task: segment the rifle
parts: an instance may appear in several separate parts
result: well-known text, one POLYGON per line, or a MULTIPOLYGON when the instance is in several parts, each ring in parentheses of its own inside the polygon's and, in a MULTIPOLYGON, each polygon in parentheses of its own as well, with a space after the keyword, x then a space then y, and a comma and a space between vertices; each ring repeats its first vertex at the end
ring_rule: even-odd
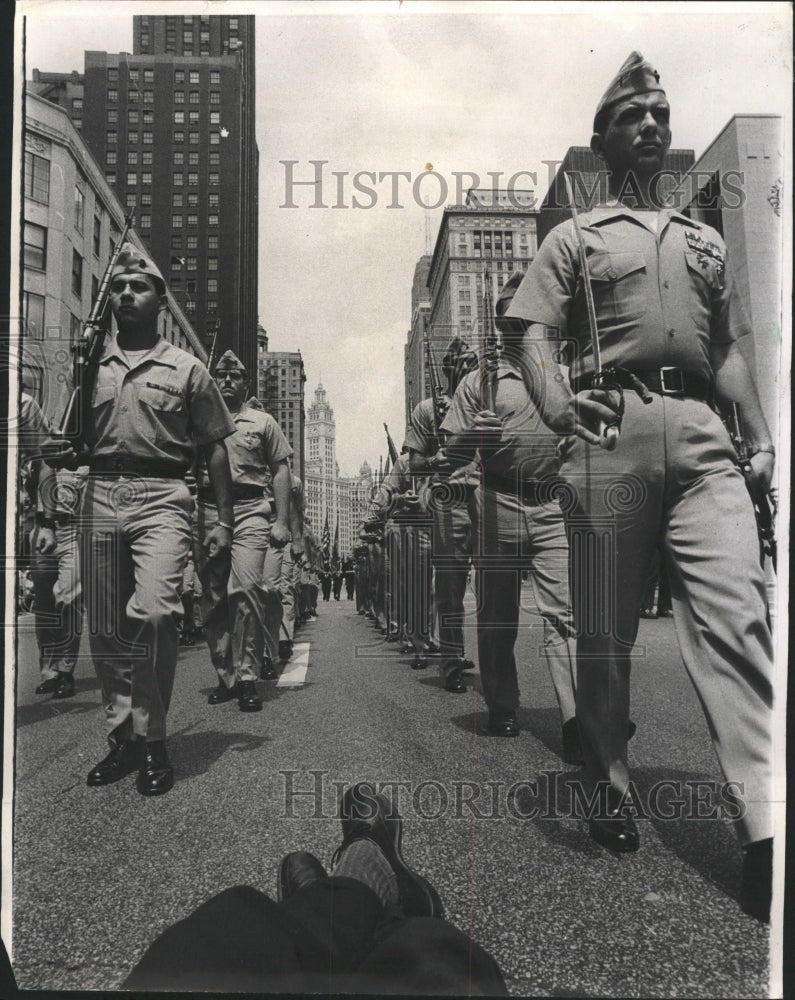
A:
POLYGON ((216 324, 210 351, 207 363, 207 369, 212 375, 213 366, 215 358, 215 354, 220 325, 216 324))
POLYGON ((774 570, 777 570, 777 545, 775 535, 775 519, 777 512, 777 498, 774 490, 766 491, 762 489, 752 469, 748 447, 744 435, 739 409, 736 403, 732 403, 732 412, 724 419, 733 445, 737 454, 738 460, 754 509, 760 548, 760 561, 764 564, 765 555, 770 557, 774 570))
POLYGON ((484 409, 494 411, 495 403, 495 386, 499 354, 499 343, 497 337, 491 280, 487 259, 484 256, 483 277, 484 292, 483 299, 484 314, 482 327, 483 333, 481 364, 481 402, 484 409))
POLYGON ((386 422, 384 422, 384 427, 386 432, 388 445, 389 457, 393 466, 397 460, 398 454, 395 444, 388 429, 386 422))
POLYGON ((428 371, 433 405, 432 422, 435 441, 435 447, 434 451, 438 451, 441 446, 441 440, 439 430, 439 414, 441 411, 441 393, 440 386, 437 379, 430 339, 428 323, 426 323, 424 329, 424 336, 428 371))
POLYGON ((83 462, 86 456, 85 434, 90 414, 92 393, 98 367, 103 352, 105 337, 108 331, 110 315, 109 292, 111 278, 134 217, 134 208, 131 208, 125 220, 125 226, 113 251, 101 283, 89 317, 77 342, 72 345, 73 357, 73 388, 57 435, 68 440, 83 462))

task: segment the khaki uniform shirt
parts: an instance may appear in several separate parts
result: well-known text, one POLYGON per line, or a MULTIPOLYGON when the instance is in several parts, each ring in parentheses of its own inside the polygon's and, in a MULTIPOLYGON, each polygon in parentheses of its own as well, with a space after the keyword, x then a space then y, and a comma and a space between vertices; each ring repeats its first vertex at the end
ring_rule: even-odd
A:
POLYGON ((235 433, 225 441, 233 484, 254 486, 271 487, 270 465, 292 456, 292 449, 276 421, 269 413, 244 405, 241 410, 231 416, 235 426, 235 433))
POLYGON ((92 398, 92 420, 87 435, 87 443, 93 457, 116 457, 123 455, 139 458, 173 462, 188 468, 194 460, 197 447, 228 437, 236 428, 220 393, 205 366, 196 358, 159 337, 152 349, 130 366, 114 336, 107 345, 99 366, 92 398))
MULTIPOLYGON (((433 400, 429 398, 420 402, 414 409, 410 418, 410 423, 404 444, 425 457, 431 457, 434 453, 435 436, 433 422, 433 400)), ((452 484, 460 483, 473 487, 479 483, 478 461, 473 462, 455 469, 448 474, 435 473, 436 477, 452 484)), ((447 435, 444 432, 444 422, 442 421, 440 428, 442 443, 447 435)))
MULTIPOLYGON (((581 221, 591 279, 603 365, 615 364, 635 371, 675 366, 711 379, 710 347, 714 344, 727 344, 750 332, 729 271, 726 246, 716 230, 669 209, 659 211, 656 232, 642 222, 643 215, 616 203, 582 214, 581 221)), ((572 338, 576 349, 572 378, 594 371, 585 296, 579 277, 578 247, 572 220, 555 227, 544 241, 506 313, 554 329, 561 338, 572 338)))

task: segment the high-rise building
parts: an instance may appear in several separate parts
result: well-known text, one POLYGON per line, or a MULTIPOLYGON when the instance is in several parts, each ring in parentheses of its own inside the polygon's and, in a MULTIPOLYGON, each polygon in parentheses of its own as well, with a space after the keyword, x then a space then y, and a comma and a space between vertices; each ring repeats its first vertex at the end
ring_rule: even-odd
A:
POLYGON ((428 265, 422 257, 416 270, 427 268, 427 298, 418 297, 416 274, 412 292, 412 323, 405 354, 405 385, 407 409, 431 394, 423 333, 426 321, 429 326, 434 365, 441 385, 445 386, 441 370, 441 361, 450 340, 457 335, 479 353, 483 332, 484 302, 484 268, 486 264, 492 285, 492 298, 496 298, 508 277, 516 270, 526 270, 536 251, 536 224, 538 212, 532 191, 480 189, 470 189, 464 204, 445 207, 433 252, 428 265))
POLYGON ((208 343, 218 328, 217 352, 232 348, 249 370, 256 371, 258 153, 255 136, 254 16, 139 15, 133 18, 134 53, 85 52, 82 133, 123 204, 136 206, 137 227, 189 319, 208 343))
POLYGON ((315 533, 320 536, 327 518, 330 530, 333 534, 337 516, 337 482, 339 475, 336 459, 335 444, 336 431, 333 411, 326 397, 326 392, 321 383, 316 388, 314 402, 309 406, 306 427, 307 453, 305 463, 305 509, 315 533))
POLYGON ((70 118, 74 126, 78 131, 82 130, 83 118, 84 76, 76 71, 69 73, 57 73, 41 72, 37 69, 32 70, 32 80, 27 83, 28 92, 33 93, 62 108, 70 118))
MULTIPOLYGON (((413 408, 419 401, 430 396, 430 385, 427 369, 425 349, 425 332, 430 316, 430 300, 427 282, 432 259, 430 255, 423 255, 416 264, 412 284, 411 309, 411 323, 404 350, 405 354, 404 370, 406 426, 413 408)), ((404 428, 398 428, 397 433, 402 436, 404 428)))
POLYGON ((305 388, 306 376, 301 352, 267 352, 267 332, 260 325, 258 332, 257 396, 265 407, 275 418, 293 449, 292 467, 295 474, 303 480, 306 472, 305 439, 306 422, 305 403, 305 388))
MULTIPOLYGON (((359 526, 365 519, 372 496, 373 476, 370 466, 365 459, 360 468, 358 475, 350 477, 340 477, 338 481, 339 541, 340 558, 344 558, 351 554, 354 544, 358 544, 358 536, 359 526)), ((330 530, 333 544, 334 525, 330 525, 330 530)))
MULTIPOLYGON (((59 424, 66 404, 66 377, 72 366, 71 344, 81 335, 84 321, 88 318, 109 260, 124 226, 124 209, 73 124, 66 109, 30 93, 25 102, 23 205, 20 313, 23 319, 20 358, 24 384, 34 393, 49 419, 59 424)), ((165 309, 159 315, 159 332, 166 340, 206 361, 205 347, 169 290, 165 309)), ((148 255, 140 236, 132 229, 127 238, 148 255)))
MULTIPOLYGON (((564 173, 572 174, 572 189, 579 212, 585 211, 608 197, 608 175, 604 162, 597 157, 588 146, 575 146, 569 148, 552 179, 549 189, 541 204, 537 227, 539 246, 552 228, 571 217, 565 184, 564 173)), ((672 191, 694 163, 694 151, 689 149, 670 149, 666 156, 663 170, 660 175, 661 195, 672 191)))

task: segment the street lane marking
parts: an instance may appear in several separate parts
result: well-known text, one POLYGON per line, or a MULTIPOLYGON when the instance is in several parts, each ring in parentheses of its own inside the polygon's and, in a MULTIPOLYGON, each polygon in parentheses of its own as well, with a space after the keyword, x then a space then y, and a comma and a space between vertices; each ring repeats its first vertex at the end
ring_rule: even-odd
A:
POLYGON ((295 643, 292 657, 285 665, 281 675, 277 683, 277 687, 296 687, 304 685, 309 661, 309 654, 311 643, 295 643))

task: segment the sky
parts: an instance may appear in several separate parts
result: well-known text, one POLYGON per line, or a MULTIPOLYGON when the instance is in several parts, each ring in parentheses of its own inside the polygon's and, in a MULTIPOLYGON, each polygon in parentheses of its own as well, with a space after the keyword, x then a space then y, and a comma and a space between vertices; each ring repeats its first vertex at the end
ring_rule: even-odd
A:
MULTIPOLYGON (((456 187, 493 186, 489 173, 501 172, 504 180, 525 171, 515 186, 534 189, 539 202, 548 190, 551 161, 560 160, 570 145, 588 145, 597 100, 630 51, 638 48, 658 69, 672 107, 673 145, 701 154, 735 113, 783 114, 785 138, 791 135, 791 7, 785 3, 457 3, 380 0, 376 3, 251 3, 162 1, 156 4, 78 0, 46 0, 17 4, 26 17, 26 71, 82 71, 84 50, 132 51, 132 13, 256 14, 257 140, 260 154, 259 315, 270 336, 270 350, 301 351, 307 372, 307 407, 321 379, 336 419, 338 460, 342 474, 354 474, 365 458, 375 468, 386 451, 384 420, 397 441, 404 432, 403 350, 411 316, 411 285, 415 264, 426 248, 426 216, 434 244, 444 205, 456 202, 456 187), (316 189, 287 182, 312 180, 322 169, 321 207, 312 207, 316 189), (375 194, 356 193, 353 176, 365 170, 377 175, 358 179, 375 194)), ((791 177, 791 150, 786 149, 781 177, 791 177)))

